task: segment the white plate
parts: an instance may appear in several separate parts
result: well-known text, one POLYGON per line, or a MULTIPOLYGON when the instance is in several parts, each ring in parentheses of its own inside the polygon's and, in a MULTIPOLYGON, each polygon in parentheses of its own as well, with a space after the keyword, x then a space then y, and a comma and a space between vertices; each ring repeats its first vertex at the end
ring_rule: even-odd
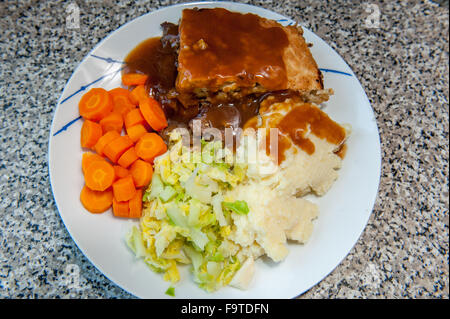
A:
MULTIPOLYGON (((352 134, 348 141, 348 151, 339 178, 328 193, 317 201, 320 211, 312 236, 306 245, 289 244, 290 253, 285 261, 278 264, 258 260, 255 277, 248 291, 242 291, 229 287, 210 294, 195 286, 186 268, 181 271, 181 282, 176 285, 176 298, 292 298, 306 291, 324 278, 338 265, 354 246, 367 223, 377 194, 380 172, 380 148, 378 130, 372 109, 364 91, 351 69, 335 51, 316 35, 305 29, 304 35, 307 41, 313 44, 311 51, 319 66, 323 70, 325 87, 334 89, 335 93, 327 104, 325 110, 336 122, 352 124, 352 134)), ((144 263, 136 260, 127 248, 123 239, 125 234, 135 222, 114 218, 111 213, 96 215, 88 213, 79 202, 79 194, 84 183, 81 168, 82 150, 80 146, 80 131, 82 123, 79 119, 78 103, 83 93, 93 87, 114 88, 120 86, 120 63, 131 49, 147 38, 161 35, 160 24, 165 21, 177 23, 183 9, 193 7, 223 7, 233 11, 248 12, 279 21, 286 26, 294 21, 279 14, 258 7, 228 2, 202 2, 171 6, 144 15, 126 24, 109 35, 86 56, 70 78, 62 94, 53 119, 49 143, 49 169, 53 194, 62 219, 73 239, 84 254, 102 273, 119 286, 138 297, 147 298, 168 298, 164 291, 171 285, 162 279, 161 275, 150 271, 144 263)))

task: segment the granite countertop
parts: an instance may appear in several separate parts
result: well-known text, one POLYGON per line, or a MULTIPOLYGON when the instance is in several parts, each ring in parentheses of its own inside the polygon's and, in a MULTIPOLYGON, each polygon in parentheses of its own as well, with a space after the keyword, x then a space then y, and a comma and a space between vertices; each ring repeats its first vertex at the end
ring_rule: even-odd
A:
MULTIPOLYGON (((346 60, 361 82, 372 104, 379 128, 382 151, 382 171, 378 196, 369 222, 360 239, 340 265, 325 279, 305 293, 299 298, 449 298, 449 231, 449 168, 448 163, 449 139, 449 14, 448 1, 408 1, 386 2, 373 1, 363 4, 358 1, 290 1, 245 1, 293 18, 325 40, 346 60)), ((47 163, 47 151, 51 123, 57 101, 70 75, 83 58, 99 41, 123 24, 150 11, 179 1, 137 1, 133 5, 126 1, 99 0, 95 1, 76 0, 71 2, 31 1, 0 2, 0 113, 0 134, 1 142, 0 173, 0 298, 134 298, 99 272, 78 249, 59 216, 51 191, 47 163), (80 9, 80 29, 66 30, 67 6, 76 2, 80 9), (74 273, 78 275, 81 288, 69 284, 74 273)))

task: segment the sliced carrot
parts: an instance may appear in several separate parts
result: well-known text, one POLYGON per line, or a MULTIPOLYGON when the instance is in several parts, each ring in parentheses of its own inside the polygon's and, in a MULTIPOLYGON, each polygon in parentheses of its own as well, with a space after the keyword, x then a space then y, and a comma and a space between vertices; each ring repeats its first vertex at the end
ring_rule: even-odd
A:
POLYGON ((136 154, 142 159, 148 162, 153 162, 154 158, 166 152, 167 150, 167 146, 163 140, 158 134, 154 133, 145 133, 139 140, 135 146, 136 154))
POLYGON ((88 152, 84 152, 82 156, 82 170, 84 175, 86 171, 90 164, 91 164, 95 161, 104 161, 105 159, 101 156, 95 153, 88 152))
POLYGON ((119 165, 125 168, 127 168, 133 163, 140 158, 136 155, 135 148, 133 147, 131 147, 121 155, 117 162, 119 165))
POLYGON ((128 112, 136 107, 136 105, 131 102, 130 97, 130 91, 126 89, 122 88, 117 88, 110 91, 109 92, 112 97, 113 103, 113 111, 119 113, 123 116, 128 112))
POLYGON ((100 120, 111 112, 113 108, 113 104, 112 99, 108 92, 104 89, 100 88, 93 88, 85 94, 82 97, 79 103, 79 112, 82 117, 89 120, 96 121, 100 120))
POLYGON ((120 135, 117 131, 110 131, 108 132, 107 132, 99 139, 94 147, 95 151, 101 156, 104 156, 104 149, 106 145, 115 139, 121 136, 120 135))
POLYGON ((131 166, 129 170, 130 173, 133 178, 135 185, 137 188, 146 187, 150 182, 152 178, 153 172, 153 168, 151 164, 142 160, 136 160, 131 166))
POLYGON ((136 194, 133 198, 129 200, 129 217, 132 218, 140 218, 142 215, 142 197, 143 193, 142 189, 137 189, 136 194))
POLYGON ((156 131, 160 131, 168 125, 164 112, 161 107, 158 101, 150 97, 146 99, 139 101, 139 108, 144 118, 149 125, 156 131))
MULTIPOLYGON (((111 207, 113 200, 113 194, 112 190, 100 191, 95 191, 90 189, 85 185, 82 190, 80 194, 80 200, 83 206, 90 212, 95 214, 102 213, 109 209, 111 207)), ((137 205, 134 202, 133 205, 137 205)))
POLYGON ((101 127, 103 130, 103 132, 116 131, 119 133, 122 131, 123 125, 123 118, 121 114, 113 111, 108 115, 101 120, 100 123, 101 127))
POLYGON ((144 74, 134 73, 127 73, 122 75, 122 83, 127 86, 131 86, 144 85, 146 82, 148 78, 148 76, 144 74))
POLYGON ((121 202, 122 201, 127 201, 134 197, 136 193, 136 190, 132 176, 126 176, 126 177, 119 179, 112 184, 113 191, 114 197, 117 201, 121 202))
POLYGON ((130 91, 124 88, 119 87, 108 91, 108 92, 113 98, 117 96, 124 96, 129 97, 130 93, 130 91))
POLYGON ((124 117, 124 119, 125 127, 128 128, 134 126, 138 124, 145 124, 146 122, 139 108, 135 108, 127 113, 124 117))
POLYGON ((131 102, 135 105, 139 105, 139 101, 142 99, 145 99, 149 97, 144 85, 138 85, 130 92, 130 96, 129 97, 131 102))
POLYGON ((125 168, 119 165, 115 165, 113 166, 115 173, 115 180, 125 177, 130 175, 130 172, 125 168))
POLYGON ((123 153, 130 148, 134 144, 131 139, 127 136, 120 136, 110 142, 104 147, 103 151, 106 157, 110 159, 113 163, 117 163, 118 160, 123 153))
POLYGON ((136 125, 135 125, 126 129, 127 133, 127 134, 134 143, 136 143, 144 134, 148 133, 147 129, 142 124, 138 124, 136 125))
POLYGON ((97 123, 90 120, 85 120, 82 126, 81 131, 80 143, 82 147, 87 148, 93 148, 97 142, 98 140, 102 135, 102 126, 97 123))
POLYGON ((101 191, 107 190, 106 189, 111 186, 114 180, 115 174, 113 166, 106 161, 93 161, 87 168, 85 174, 85 180, 86 186, 92 190, 101 191))
POLYGON ((118 217, 127 218, 129 217, 129 205, 128 201, 121 202, 116 200, 114 197, 112 201, 113 212, 114 216, 118 217))
POLYGON ((130 101, 127 97, 123 96, 118 96, 113 98, 114 108, 113 106, 113 111, 119 113, 123 117, 130 111, 136 108, 136 106, 130 102, 130 101))

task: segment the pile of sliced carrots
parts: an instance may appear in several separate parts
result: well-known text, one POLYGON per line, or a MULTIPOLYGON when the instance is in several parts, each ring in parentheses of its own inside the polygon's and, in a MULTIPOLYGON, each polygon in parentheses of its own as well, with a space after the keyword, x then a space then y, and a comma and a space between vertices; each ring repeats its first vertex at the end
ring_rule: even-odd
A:
POLYGON ((91 150, 83 153, 82 162, 82 167, 85 183, 80 195, 80 199, 84 207, 91 213, 103 213, 112 207, 114 216, 129 218, 139 218, 142 214, 142 198, 144 188, 148 186, 152 179, 154 158, 166 152, 167 146, 157 132, 167 127, 167 120, 159 103, 148 95, 145 88, 147 75, 134 73, 122 75, 122 84, 130 89, 118 88, 108 91, 101 88, 93 88, 82 97, 79 103, 79 112, 84 120, 81 130, 81 147, 91 150))

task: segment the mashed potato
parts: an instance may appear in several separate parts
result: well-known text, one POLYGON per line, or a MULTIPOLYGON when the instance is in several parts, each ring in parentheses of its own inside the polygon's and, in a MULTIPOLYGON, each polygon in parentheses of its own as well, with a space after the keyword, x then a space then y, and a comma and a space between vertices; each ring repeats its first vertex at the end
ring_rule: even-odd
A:
MULTIPOLYGON (((285 150, 284 159, 278 166, 267 153, 265 143, 257 143, 256 134, 245 134, 243 138, 247 140, 237 150, 238 157, 244 158, 244 152, 249 159, 253 156, 248 153, 256 153, 256 161, 248 164, 247 174, 248 178, 247 183, 242 183, 226 195, 246 201, 251 212, 247 215, 232 214, 234 224, 229 239, 243 248, 238 255, 241 260, 251 256, 255 259, 264 254, 277 262, 282 260, 288 255, 287 240, 291 240, 301 243, 306 243, 313 231, 313 221, 318 215, 318 205, 300 197, 309 193, 322 195, 326 193, 338 176, 337 170, 341 167, 342 159, 334 153, 341 147, 309 132, 307 137, 314 145, 314 151, 311 155, 292 143, 289 149, 285 150)), ((262 116, 261 124, 267 127, 275 127, 278 122, 273 121, 274 117, 279 120, 290 110, 301 105, 293 105, 289 101, 271 105, 262 116)), ((349 130, 345 129, 347 136, 349 130)))
POLYGON ((304 199, 286 195, 280 196, 268 185, 259 184, 256 182, 251 182, 237 187, 230 193, 242 200, 246 201, 250 209, 250 214, 244 215, 232 214, 234 224, 229 239, 246 249, 241 252, 242 257, 251 257, 256 258, 263 254, 265 254, 273 260, 277 262, 282 260, 287 256, 288 252, 286 244, 287 239, 295 240, 301 243, 305 243, 311 234, 313 227, 312 220, 317 217, 318 207, 314 204, 304 199))

